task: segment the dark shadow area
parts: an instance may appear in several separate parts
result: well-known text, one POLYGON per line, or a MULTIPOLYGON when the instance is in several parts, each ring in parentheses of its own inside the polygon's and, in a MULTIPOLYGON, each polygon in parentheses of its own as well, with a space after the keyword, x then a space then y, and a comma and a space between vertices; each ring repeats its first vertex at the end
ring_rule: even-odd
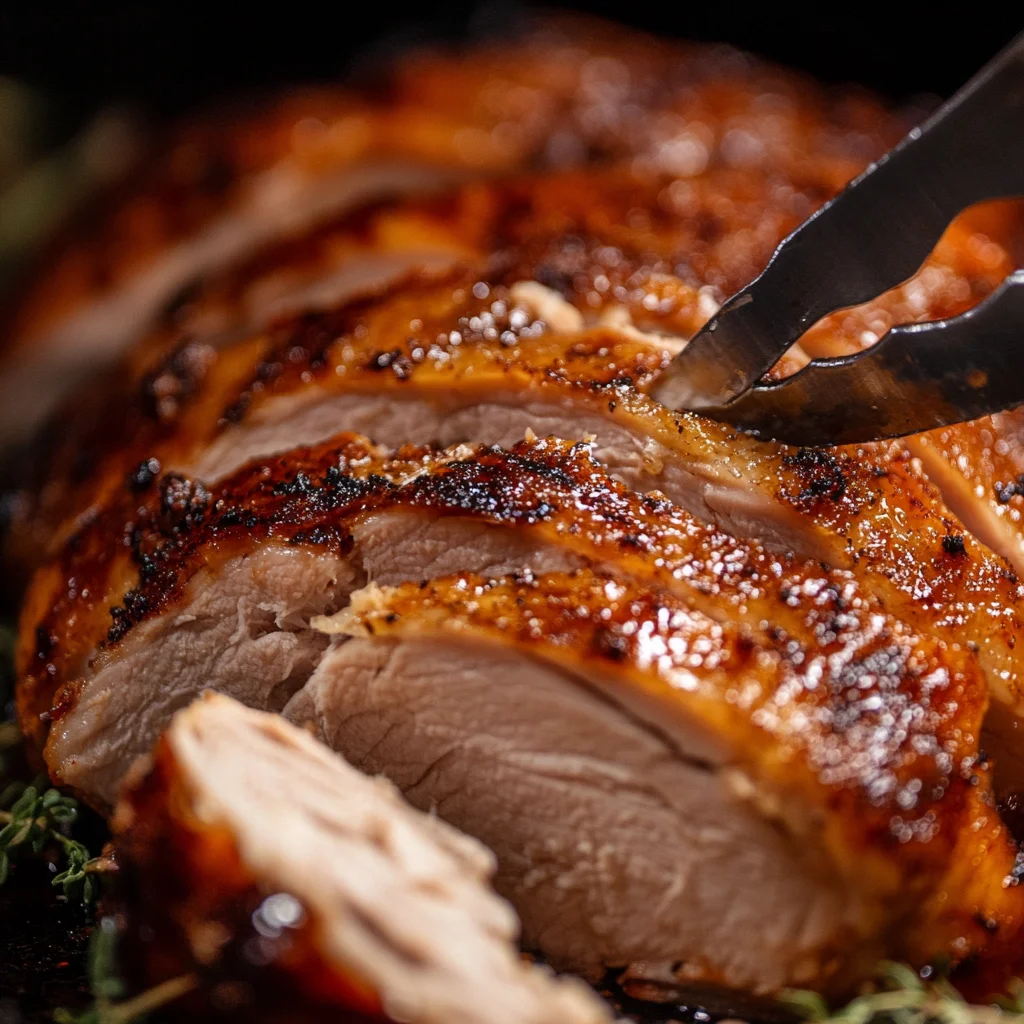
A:
POLYGON ((899 98, 922 92, 949 94, 1024 27, 1024 15, 1016 5, 917 4, 669 3, 627 4, 598 0, 588 3, 492 3, 389 4, 371 15, 357 4, 324 5, 298 0, 287 5, 252 4, 237 8, 158 2, 141 5, 126 2, 84 5, 6 4, 0 12, 0 74, 17 76, 58 100, 65 118, 76 122, 107 103, 134 99, 154 114, 176 114, 223 92, 333 78, 359 57, 368 63, 407 44, 437 39, 469 39, 506 33, 527 10, 576 9, 672 37, 725 41, 806 70, 826 81, 856 81, 899 98))

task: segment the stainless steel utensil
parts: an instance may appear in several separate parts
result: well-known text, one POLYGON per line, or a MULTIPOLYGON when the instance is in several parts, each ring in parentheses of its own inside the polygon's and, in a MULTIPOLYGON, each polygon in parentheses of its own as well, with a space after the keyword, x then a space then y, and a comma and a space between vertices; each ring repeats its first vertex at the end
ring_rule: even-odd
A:
POLYGON ((783 241, 762 274, 725 303, 654 385, 653 396, 674 408, 697 411, 764 437, 804 445, 831 445, 898 436, 970 419, 1024 403, 1024 270, 1013 274, 986 301, 961 316, 944 321, 895 327, 870 349, 853 356, 814 361, 793 376, 770 384, 758 381, 811 325, 835 310, 863 303, 911 277, 919 269, 954 216, 970 204, 986 199, 1024 195, 1024 33, 940 109, 783 241))

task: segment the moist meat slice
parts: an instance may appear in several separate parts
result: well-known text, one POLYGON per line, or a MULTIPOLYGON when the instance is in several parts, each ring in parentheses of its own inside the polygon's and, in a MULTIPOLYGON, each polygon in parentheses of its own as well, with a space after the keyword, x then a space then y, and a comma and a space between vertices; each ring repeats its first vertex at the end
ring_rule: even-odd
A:
POLYGON ((640 961, 648 974, 768 993, 788 984, 842 992, 884 955, 921 964, 945 957, 1004 966, 1018 955, 1022 896, 1010 879, 1017 849, 998 819, 976 743, 986 687, 968 659, 926 638, 889 635, 846 649, 842 668, 829 670, 828 644, 814 652, 786 644, 753 646, 734 628, 713 622, 672 596, 581 569, 571 574, 500 580, 466 577, 358 592, 347 610, 314 624, 340 637, 283 714, 315 725, 320 736, 362 770, 386 773, 411 801, 483 840, 498 856, 497 888, 514 903, 523 921, 524 939, 560 965, 585 970, 640 961))
MULTIPOLYGON (((19 708, 23 728, 42 746, 54 775, 98 803, 109 803, 130 760, 150 747, 171 713, 206 687, 216 687, 260 708, 280 709, 309 676, 327 642, 308 626, 310 616, 344 607, 351 590, 367 580, 390 584, 468 570, 489 574, 553 571, 592 565, 672 591, 714 620, 740 629, 755 643, 792 643, 807 651, 835 643, 827 675, 839 671, 840 653, 883 635, 912 632, 863 589, 852 573, 788 559, 703 524, 660 497, 636 495, 608 477, 592 459, 588 447, 549 439, 522 442, 509 452, 464 446, 442 453, 408 448, 388 458, 360 439, 348 437, 251 465, 209 490, 173 475, 132 494, 128 507, 113 508, 70 544, 62 561, 36 576, 22 613, 19 708)), ((1012 747, 997 752, 1000 772, 1013 770, 1012 747)))
MULTIPOLYGON (((6 331, 11 351, 0 410, 0 437, 5 443, 51 401, 56 377, 66 386, 82 368, 122 348, 206 273, 233 262, 269 240, 297 232, 363 197, 427 188, 457 176, 610 161, 634 163, 686 179, 710 165, 764 166, 777 174, 780 188, 803 167, 814 166, 831 194, 897 141, 907 125, 863 94, 815 89, 805 78, 720 49, 660 42, 615 26, 575 19, 535 23, 520 35, 460 53, 408 54, 369 91, 331 87, 295 92, 247 110, 238 106, 181 127, 154 152, 122 194, 94 212, 66 244, 56 250, 17 306, 6 331)), ((806 211, 798 193, 788 194, 798 215, 806 211)))
MULTIPOLYGON (((175 716, 149 762, 139 766, 114 818, 115 842, 130 886, 131 957, 147 965, 150 985, 192 972, 199 975, 212 1017, 218 992, 233 991, 245 1020, 294 1020, 399 1021, 411 1024, 600 1024, 611 1020, 601 1001, 578 980, 559 979, 519 958, 515 912, 488 887, 495 861, 481 845, 434 818, 412 809, 386 780, 364 776, 306 734, 273 715, 252 711, 224 697, 209 694, 175 716)), ((201 1007, 193 993, 189 1016, 201 1007)))

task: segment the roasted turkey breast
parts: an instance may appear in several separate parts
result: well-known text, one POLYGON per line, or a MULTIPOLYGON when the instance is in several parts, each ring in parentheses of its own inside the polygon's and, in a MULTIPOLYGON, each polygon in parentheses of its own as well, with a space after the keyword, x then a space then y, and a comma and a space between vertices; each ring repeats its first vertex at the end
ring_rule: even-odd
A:
POLYGON ((279 709, 311 672, 326 643, 309 625, 310 616, 343 607, 351 591, 369 581, 390 584, 464 571, 494 574, 567 570, 590 564, 671 590, 717 621, 737 626, 759 642, 854 646, 877 636, 910 632, 847 570, 827 570, 737 539, 660 498, 632 493, 594 462, 591 446, 548 439, 522 442, 509 451, 463 445, 447 451, 407 448, 390 457, 358 437, 345 437, 248 465, 214 487, 172 475, 138 488, 129 509, 117 505, 76 537, 61 565, 37 575, 25 605, 25 636, 35 639, 19 653, 24 676, 19 698, 24 726, 45 745, 52 771, 98 802, 110 802, 131 759, 149 747, 172 711, 211 685, 259 706, 279 709))
MULTIPOLYGON (((373 96, 330 90, 284 100, 237 122, 185 129, 106 214, 105 224, 66 248, 15 311, 0 382, 8 395, 51 360, 125 352, 109 380, 75 395, 52 423, 8 509, 7 558, 27 575, 18 646, 19 720, 55 779, 109 809, 136 758, 207 688, 309 727, 359 769, 386 775, 412 800, 487 843, 497 856, 497 886, 522 915, 524 941, 559 967, 596 974, 609 966, 657 980, 770 994, 793 984, 843 994, 884 957, 951 965, 986 998, 1019 969, 1024 869, 993 796, 1024 792, 1021 513, 1024 507, 1018 413, 896 442, 811 450, 768 444, 647 397, 663 368, 728 295, 758 274, 780 239, 902 135, 906 122, 860 94, 831 92, 721 48, 677 48, 598 26, 568 28, 559 21, 513 45, 410 60, 373 96)), ((919 274, 888 294, 815 324, 775 372, 870 345, 893 324, 959 314, 990 293, 1022 254, 1021 204, 995 203, 958 217, 919 274)), ((211 764, 241 787, 232 745, 187 740, 205 714, 267 736, 291 733, 216 701, 180 715, 157 755, 157 775, 205 806, 221 807, 211 764)), ((223 817, 243 860, 251 839, 290 872, 282 838, 223 817)), ((160 790, 152 820, 204 850, 196 829, 186 830, 160 790)), ((0 435, 30 420, 4 399, 0 435)), ((248 881, 293 877, 247 861, 248 881)), ((179 884, 204 886, 201 870, 187 860, 179 884)))
MULTIPOLYGON (((499 339, 505 361, 539 332, 571 333, 598 323, 631 340, 674 352, 717 308, 718 302, 755 275, 780 239, 800 221, 792 203, 781 203, 777 176, 764 168, 714 168, 686 182, 683 197, 678 179, 615 169, 466 187, 440 200, 379 205, 262 251, 190 293, 134 350, 108 386, 75 398, 60 416, 34 458, 34 477, 21 494, 11 546, 24 559, 28 548, 44 547, 60 521, 81 513, 113 475, 115 482, 168 433, 196 434, 194 419, 238 417, 247 365, 258 364, 263 376, 253 382, 258 390, 276 386, 274 368, 283 360, 298 360, 312 333, 359 327, 360 315, 388 322, 386 348, 360 352, 365 360, 400 353, 396 371, 411 357, 389 336, 396 331, 425 351, 445 345, 453 328, 457 344, 499 339), (456 311, 444 295, 404 281, 398 289, 405 301, 345 302, 374 281, 405 277, 412 266, 431 266, 436 274, 462 260, 472 269, 440 276, 466 289, 487 287, 486 300, 456 311), (268 336, 261 331, 289 311, 304 313, 290 333, 283 323, 268 336), (418 294, 423 308, 408 310, 409 325, 425 321, 430 330, 408 331, 397 322, 418 294), (512 314, 507 323, 492 309, 497 299, 512 314), (637 210, 658 210, 657 218, 637 218, 637 210)), ((930 262, 911 283, 849 316, 827 318, 803 342, 812 354, 853 351, 895 322, 951 316, 967 308, 997 285, 1011 264, 1006 249, 969 227, 981 217, 975 212, 953 228, 930 262)), ((782 192, 802 196, 803 207, 812 208, 830 195, 830 185, 811 177, 791 182, 782 192)), ((795 367, 804 356, 796 350, 787 363, 795 367)), ((1013 219, 996 220, 1005 236, 1013 219)), ((958 510, 965 505, 952 488, 958 510)))
MULTIPOLYGON (((531 430, 564 438, 594 437, 594 455, 616 478, 640 490, 656 489, 695 515, 733 535, 853 571, 889 614, 956 644, 970 643, 987 675, 996 704, 991 733, 1011 740, 994 751, 1007 766, 1017 759, 1014 733, 1021 706, 1019 657, 1013 649, 1019 624, 1019 583, 1008 565, 977 542, 949 510, 902 443, 887 443, 826 451, 798 450, 762 443, 702 418, 668 411, 643 394, 671 356, 672 348, 615 325, 582 326, 577 309, 532 280, 500 285, 462 271, 450 271, 439 280, 412 280, 329 313, 303 316, 218 354, 188 389, 187 414, 167 423, 148 418, 91 482, 122 519, 106 527, 113 538, 134 515, 136 470, 145 479, 164 467, 213 484, 248 460, 328 438, 341 429, 358 430, 389 446, 411 439, 441 444, 472 440, 509 447, 531 430)), ((72 538, 76 558, 82 541, 72 538)))
POLYGON ((191 995, 190 1020, 205 1009, 217 1020, 227 1008, 240 1019, 268 1021, 400 1021, 409 1024, 605 1024, 611 1017, 586 986, 524 963, 515 944, 517 925, 512 909, 488 889, 495 862, 487 849, 433 817, 411 809, 385 779, 364 776, 281 717, 251 711, 228 699, 208 694, 173 719, 151 759, 138 767, 113 819, 132 943, 129 960, 141 965, 151 985, 189 973, 199 976, 201 998, 191 995))
POLYGON ((75 539, 60 570, 38 576, 23 629, 21 709, 25 725, 39 723, 52 773, 101 805, 113 799, 124 773, 181 708, 207 686, 313 726, 358 766, 388 775, 416 801, 482 838, 499 853, 498 885, 523 914, 525 939, 560 966, 589 971, 643 962, 669 974, 766 993, 792 983, 843 991, 884 954, 925 961, 961 947, 985 964, 989 934, 972 913, 1012 934, 1014 848, 994 809, 980 734, 989 691, 972 650, 921 634, 889 615, 848 570, 826 570, 735 539, 655 496, 638 496, 606 476, 584 447, 553 441, 524 442, 511 451, 463 448, 441 453, 409 449, 385 459, 364 441, 350 439, 250 465, 211 488, 171 475, 136 496, 134 519, 100 520, 75 539), (457 567, 514 579, 491 587, 479 576, 429 584, 457 567), (944 880, 987 851, 965 889, 944 880), (409 624, 410 640, 375 625, 379 598, 384 621, 409 624), (453 632, 428 639, 429 623, 448 614, 453 632), (362 638, 330 647, 328 634, 342 628, 362 638), (610 696, 602 680, 619 664, 623 675, 610 696), (778 837, 778 814, 799 819, 778 837), (473 646, 486 633, 509 646, 473 646), (417 581, 383 596, 375 586, 417 581), (720 942, 725 926, 750 938, 720 942))

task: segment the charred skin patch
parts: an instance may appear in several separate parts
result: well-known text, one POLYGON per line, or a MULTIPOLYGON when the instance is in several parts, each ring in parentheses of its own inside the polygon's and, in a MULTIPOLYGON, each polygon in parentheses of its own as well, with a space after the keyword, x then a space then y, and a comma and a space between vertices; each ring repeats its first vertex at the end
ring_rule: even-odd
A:
POLYGON ((822 499, 835 502, 843 498, 847 491, 848 481, 838 458, 828 450, 816 448, 800 448, 795 454, 783 456, 783 464, 792 468, 795 472, 803 488, 795 497, 795 502, 811 504, 822 499))
POLYGON ((172 422, 179 416, 200 387, 213 356, 209 347, 203 344, 186 341, 167 354, 158 364, 143 375, 138 390, 140 408, 147 418, 164 424, 172 422))
POLYGON ((966 549, 964 536, 959 534, 949 534, 942 538, 942 548, 946 554, 956 557, 966 555, 966 549))

